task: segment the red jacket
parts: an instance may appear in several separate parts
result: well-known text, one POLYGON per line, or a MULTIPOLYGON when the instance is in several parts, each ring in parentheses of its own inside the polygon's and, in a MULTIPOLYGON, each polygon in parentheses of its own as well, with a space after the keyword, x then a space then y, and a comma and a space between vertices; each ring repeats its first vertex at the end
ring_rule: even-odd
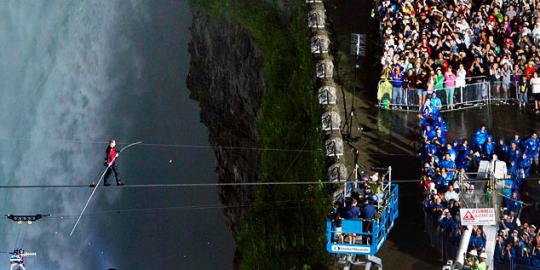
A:
POLYGON ((117 154, 117 152, 115 148, 107 147, 106 152, 106 156, 105 160, 107 163, 111 163, 114 162, 117 154))
POLYGON ((527 80, 530 80, 532 76, 536 70, 534 67, 528 66, 527 66, 524 71, 525 74, 527 78, 527 80))

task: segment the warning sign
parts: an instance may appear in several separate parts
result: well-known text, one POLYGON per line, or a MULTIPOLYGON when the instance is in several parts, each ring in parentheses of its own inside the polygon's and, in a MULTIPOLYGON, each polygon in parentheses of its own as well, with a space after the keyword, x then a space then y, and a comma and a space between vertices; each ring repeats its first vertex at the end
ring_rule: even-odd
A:
POLYGON ((494 208, 473 208, 475 209, 467 208, 460 208, 461 225, 494 225, 496 224, 494 208))
POLYGON ((472 215, 470 211, 466 211, 465 215, 463 216, 462 220, 469 221, 473 221, 475 220, 473 215, 472 215))

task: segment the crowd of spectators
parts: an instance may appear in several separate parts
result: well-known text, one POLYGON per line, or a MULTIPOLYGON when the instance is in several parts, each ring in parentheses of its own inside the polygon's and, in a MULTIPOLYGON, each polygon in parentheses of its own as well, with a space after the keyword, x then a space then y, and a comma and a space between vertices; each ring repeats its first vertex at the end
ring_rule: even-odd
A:
MULTIPOLYGON (((540 5, 533 0, 383 0, 378 2, 374 13, 379 19, 380 33, 383 39, 382 78, 387 80, 383 86, 387 88, 383 93, 389 93, 391 98, 388 102, 399 108, 407 95, 418 95, 418 106, 422 106, 428 96, 437 91, 451 109, 454 105, 455 88, 465 87, 465 83, 492 82, 492 94, 508 100, 510 90, 517 91, 520 107, 526 105, 528 93, 532 93, 536 100, 540 100, 540 81, 535 74, 540 69, 540 5)), ((535 110, 539 109, 536 101, 535 110)))
MULTIPOLYGON (((420 114, 421 138, 422 145, 419 153, 423 166, 420 187, 424 194, 425 227, 428 231, 432 246, 443 246, 442 255, 444 259, 452 258, 456 253, 465 227, 460 225, 460 205, 459 201, 461 194, 484 190, 487 195, 492 192, 489 182, 472 182, 466 173, 477 171, 481 160, 496 161, 504 161, 508 168, 501 195, 503 198, 499 216, 497 245, 495 249, 494 260, 500 265, 516 264, 540 267, 540 233, 534 225, 522 224, 519 219, 523 205, 520 197, 523 180, 533 173, 538 173, 538 163, 540 140, 535 132, 525 139, 516 133, 508 140, 501 138, 496 141, 483 124, 477 131, 470 142, 466 139, 447 141, 448 126, 442 117, 435 108, 424 108, 420 114)), ((465 260, 466 269, 485 269, 486 239, 482 226, 474 226, 465 260)), ((429 107, 430 103, 423 106, 429 107)))

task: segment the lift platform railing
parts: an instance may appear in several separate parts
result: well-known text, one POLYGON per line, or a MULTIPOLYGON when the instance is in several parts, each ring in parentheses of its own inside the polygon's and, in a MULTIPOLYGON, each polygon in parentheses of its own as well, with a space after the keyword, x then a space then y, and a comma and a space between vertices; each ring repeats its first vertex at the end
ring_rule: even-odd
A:
MULTIPOLYGON (((339 191, 338 196, 334 198, 334 201, 341 201, 345 202, 345 198, 351 195, 359 186, 360 178, 360 174, 365 173, 359 171, 360 167, 356 165, 354 170, 348 178, 348 181, 344 183, 344 186, 341 191, 339 191)), ((373 194, 376 195, 381 195, 380 197, 388 198, 390 193, 390 188, 392 185, 392 166, 386 167, 371 167, 372 170, 379 173, 379 181, 381 185, 380 194, 373 194)), ((377 200, 378 205, 383 200, 377 200)))
POLYGON ((379 251, 393 226, 395 221, 399 215, 398 206, 398 194, 399 192, 397 184, 392 184, 389 190, 388 196, 384 198, 385 203, 378 211, 377 218, 370 220, 361 219, 347 220, 341 220, 341 226, 331 219, 327 219, 327 251, 331 253, 342 254, 373 255, 379 251), (345 241, 340 242, 340 235, 343 235, 345 241), (354 242, 349 242, 351 238, 354 238, 354 242))

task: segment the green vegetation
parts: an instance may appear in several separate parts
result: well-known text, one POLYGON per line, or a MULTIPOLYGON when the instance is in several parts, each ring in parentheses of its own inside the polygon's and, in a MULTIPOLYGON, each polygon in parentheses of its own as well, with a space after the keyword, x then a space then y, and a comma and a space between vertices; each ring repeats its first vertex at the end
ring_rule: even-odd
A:
MULTIPOLYGON (((214 23, 224 19, 245 28, 254 41, 262 56, 265 81, 267 87, 259 113, 259 138, 265 148, 283 148, 312 150, 321 148, 322 142, 318 128, 320 124, 320 111, 317 101, 313 77, 313 65, 309 49, 308 36, 305 24, 305 8, 302 1, 298 0, 290 21, 285 20, 276 6, 268 1, 226 0, 192 0, 194 5, 207 14, 214 23)), ((254 203, 242 225, 242 229, 237 244, 241 254, 241 269, 317 269, 326 268, 330 260, 324 248, 325 223, 324 218, 330 204, 324 186, 303 186, 291 185, 262 187, 257 189, 254 203)), ((259 181, 267 182, 276 181, 305 181, 322 180, 324 173, 325 158, 323 151, 292 152, 266 151, 262 153, 262 167, 259 181)))

